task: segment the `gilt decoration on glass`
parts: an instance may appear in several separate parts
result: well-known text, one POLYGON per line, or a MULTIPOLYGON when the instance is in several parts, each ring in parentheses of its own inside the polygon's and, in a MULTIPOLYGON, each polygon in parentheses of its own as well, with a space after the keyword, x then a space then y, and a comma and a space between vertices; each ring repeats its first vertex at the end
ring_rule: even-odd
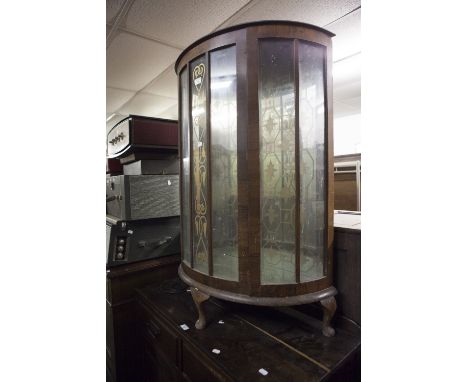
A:
POLYGON ((206 104, 207 100, 206 93, 206 62, 205 55, 193 61, 190 65, 192 83, 191 84, 192 106, 192 131, 193 135, 192 140, 193 162, 192 202, 193 214, 193 256, 194 268, 199 271, 204 273, 208 273, 208 242, 207 238, 208 222, 208 215, 207 190, 209 182, 207 168, 207 145, 206 104))

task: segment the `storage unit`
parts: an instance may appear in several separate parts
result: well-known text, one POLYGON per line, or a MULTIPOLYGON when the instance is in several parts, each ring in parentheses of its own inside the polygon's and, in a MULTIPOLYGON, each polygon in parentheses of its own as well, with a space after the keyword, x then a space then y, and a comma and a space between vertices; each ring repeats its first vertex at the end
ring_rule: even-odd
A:
POLYGON ((336 309, 334 296, 337 292, 332 283, 333 203, 333 174, 331 43, 332 33, 313 25, 282 21, 264 21, 236 26, 216 32, 197 41, 182 52, 174 66, 179 79, 181 178, 181 242, 183 262, 179 270, 180 277, 192 287, 192 294, 199 310, 198 329, 206 325, 202 302, 212 296, 236 302, 259 305, 294 305, 320 301, 324 309, 323 333, 329 337, 335 333, 329 322, 336 309))
POLYGON ((360 213, 352 213, 345 211, 335 211, 334 232, 334 274, 335 284, 340 292, 337 297, 338 307, 339 308, 337 314, 341 314, 361 325, 361 217, 360 213))
POLYGON ((136 300, 136 289, 145 287, 150 284, 155 285, 162 284, 165 280, 175 278, 180 260, 180 255, 173 255, 129 264, 131 265, 111 268, 106 273, 106 362, 107 382, 129 382, 140 381, 144 376, 140 374, 144 363, 141 344, 139 340, 139 329, 142 321, 139 315, 136 300))

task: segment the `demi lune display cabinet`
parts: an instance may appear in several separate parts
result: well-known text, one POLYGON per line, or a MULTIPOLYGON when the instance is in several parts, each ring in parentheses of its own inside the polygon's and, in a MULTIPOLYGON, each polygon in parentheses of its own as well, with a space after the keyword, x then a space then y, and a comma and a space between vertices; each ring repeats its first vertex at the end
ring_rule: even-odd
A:
POLYGON ((215 32, 195 42, 182 52, 174 66, 179 79, 179 113, 181 168, 181 242, 182 260, 178 275, 189 285, 199 314, 196 327, 201 330, 206 324, 203 304, 210 296, 239 303, 269 306, 284 306, 320 302, 324 310, 323 335, 330 336, 334 334, 330 321, 336 309, 335 296, 337 292, 332 283, 333 207, 333 171, 331 45, 332 32, 307 24, 283 21, 266 21, 239 25, 215 32))

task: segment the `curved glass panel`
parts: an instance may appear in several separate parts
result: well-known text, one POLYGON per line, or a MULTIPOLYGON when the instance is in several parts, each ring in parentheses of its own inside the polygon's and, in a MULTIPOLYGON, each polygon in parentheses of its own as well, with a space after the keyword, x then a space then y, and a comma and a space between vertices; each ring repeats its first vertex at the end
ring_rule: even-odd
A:
POLYGON ((181 115, 180 117, 182 134, 181 138, 182 164, 182 200, 183 204, 182 209, 182 223, 183 227, 182 231, 183 261, 188 265, 190 265, 191 252, 190 243, 190 233, 191 229, 190 214, 190 210, 191 206, 190 201, 190 142, 189 115, 189 88, 187 68, 184 68, 180 76, 181 106, 181 115))
POLYGON ((237 281, 238 277, 237 194, 237 108, 236 77, 236 47, 232 47, 210 52, 210 142, 211 146, 210 157, 212 186, 211 184, 212 232, 213 276, 225 279, 237 281))
POLYGON ((300 175, 300 218, 301 226, 300 249, 300 281, 303 282, 315 280, 324 276, 325 238, 326 220, 325 209, 326 187, 325 183, 326 177, 325 144, 324 76, 325 54, 325 48, 307 42, 299 42, 298 48, 299 68, 299 133, 300 175))
POLYGON ((208 242, 207 238, 208 222, 208 189, 207 154, 206 108, 206 86, 207 80, 206 75, 207 69, 205 55, 190 63, 190 73, 192 102, 191 106, 192 128, 193 174, 192 185, 193 249, 193 259, 194 269, 204 273, 208 273, 208 242))
POLYGON ((295 283, 295 202, 296 198, 295 175, 295 116, 293 40, 279 39, 269 39, 259 41, 259 100, 260 168, 260 194, 261 246, 260 250, 261 260, 261 284, 276 284, 295 283))

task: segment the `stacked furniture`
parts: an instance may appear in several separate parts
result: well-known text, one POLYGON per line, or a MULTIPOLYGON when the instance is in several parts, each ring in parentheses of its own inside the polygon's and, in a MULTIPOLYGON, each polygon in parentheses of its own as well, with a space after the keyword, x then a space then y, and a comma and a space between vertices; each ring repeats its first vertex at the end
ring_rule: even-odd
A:
POLYGON ((136 314, 135 289, 150 284, 159 283, 176 275, 176 270, 180 262, 180 229, 178 131, 177 121, 168 120, 131 115, 118 123, 107 134, 107 156, 108 160, 106 184, 106 228, 107 232, 106 255, 106 281, 107 285, 106 302, 107 333, 106 340, 106 358, 108 380, 117 382, 138 380, 138 374, 141 369, 141 353, 136 332, 140 322, 136 314))

